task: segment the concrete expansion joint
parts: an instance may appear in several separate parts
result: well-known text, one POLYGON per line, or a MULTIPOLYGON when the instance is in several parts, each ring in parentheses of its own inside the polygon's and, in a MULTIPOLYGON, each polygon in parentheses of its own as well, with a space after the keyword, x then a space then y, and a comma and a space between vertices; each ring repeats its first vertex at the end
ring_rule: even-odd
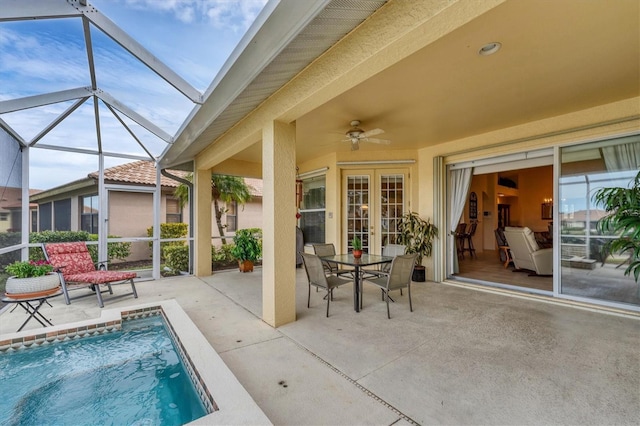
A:
POLYGON ((359 383, 351 378, 340 370, 304 346, 292 339, 287 337, 291 342, 310 355, 355 386, 364 393, 396 414, 401 418, 391 424, 397 424, 401 419, 412 425, 419 426, 419 423, 403 413, 398 409, 359 383))

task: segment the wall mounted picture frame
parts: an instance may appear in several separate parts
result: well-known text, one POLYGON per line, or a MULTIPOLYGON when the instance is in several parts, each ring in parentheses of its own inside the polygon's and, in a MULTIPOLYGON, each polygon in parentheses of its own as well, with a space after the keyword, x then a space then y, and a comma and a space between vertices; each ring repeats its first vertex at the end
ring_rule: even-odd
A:
POLYGON ((478 207, 477 196, 475 192, 471 192, 470 194, 469 205, 469 218, 473 220, 478 218, 478 207))

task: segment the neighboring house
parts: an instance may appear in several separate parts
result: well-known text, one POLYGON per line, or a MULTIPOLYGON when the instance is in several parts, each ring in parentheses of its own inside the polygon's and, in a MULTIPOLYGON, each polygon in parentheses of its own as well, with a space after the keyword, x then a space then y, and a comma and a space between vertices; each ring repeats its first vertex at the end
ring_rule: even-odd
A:
MULTIPOLYGON (((137 161, 105 169, 104 177, 108 195, 107 209, 108 234, 126 239, 147 238, 147 229, 153 225, 153 191, 156 181, 156 168, 152 162, 144 161, 137 161)), ((99 224, 98 172, 93 172, 83 179, 78 180, 38 193, 31 197, 31 203, 37 203, 37 230, 74 231, 82 230, 94 234, 98 234, 99 224)), ((253 199, 244 206, 229 205, 222 220, 231 236, 237 227, 261 227, 261 181, 257 179, 245 179, 251 189, 253 199)), ((188 207, 180 208, 178 199, 174 195, 175 190, 181 183, 161 174, 160 223, 171 223, 180 222, 189 223, 188 207)), ((132 242, 132 254, 128 260, 142 260, 151 257, 147 242, 132 242)), ((182 178, 186 176, 187 172, 176 170, 169 170, 170 174, 182 178)), ((219 235, 212 217, 212 232, 214 237, 219 235)))
MULTIPOLYGON (((21 202, 22 198, 21 193, 21 188, 9 187, 0 187, 0 233, 7 232, 18 232, 22 229, 21 214, 21 202)), ((36 229, 37 205, 33 203, 29 205, 30 211, 31 225, 31 230, 36 229)), ((30 190, 31 195, 37 194, 41 190, 30 190)))
POLYGON ((576 230, 585 230, 589 224, 591 231, 594 232, 598 221, 607 215, 606 211, 594 209, 595 210, 579 210, 574 212, 564 213, 560 213, 560 217, 564 228, 576 230))

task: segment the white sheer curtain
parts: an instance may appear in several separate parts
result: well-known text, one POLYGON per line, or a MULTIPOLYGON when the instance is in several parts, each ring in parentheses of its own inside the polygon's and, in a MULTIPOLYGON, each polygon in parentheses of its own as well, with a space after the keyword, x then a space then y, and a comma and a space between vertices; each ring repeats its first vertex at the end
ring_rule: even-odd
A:
POLYGON ((459 221, 466 203, 467 195, 470 185, 472 174, 472 168, 450 170, 450 187, 449 199, 450 203, 449 214, 449 225, 453 228, 449 233, 449 254, 452 261, 450 264, 450 274, 459 272, 458 258, 457 256, 455 230, 459 221))
POLYGON ((611 171, 638 170, 640 167, 640 142, 633 142, 601 148, 607 170, 611 171))

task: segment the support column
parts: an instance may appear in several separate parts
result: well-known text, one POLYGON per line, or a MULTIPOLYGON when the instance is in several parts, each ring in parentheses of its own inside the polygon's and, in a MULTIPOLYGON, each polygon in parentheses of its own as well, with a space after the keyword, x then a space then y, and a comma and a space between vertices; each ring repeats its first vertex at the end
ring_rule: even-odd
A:
POLYGON ((296 240, 295 169, 295 125, 276 121, 267 124, 263 129, 262 147, 263 173, 263 320, 275 328, 296 320, 295 291, 296 266, 295 261, 296 240))
POLYGON ((196 163, 194 175, 194 194, 190 194, 193 204, 195 220, 190 226, 198 226, 194 230, 195 249, 194 272, 195 276, 208 276, 212 274, 211 259, 211 215, 212 211, 211 170, 209 169, 199 170, 196 163))

